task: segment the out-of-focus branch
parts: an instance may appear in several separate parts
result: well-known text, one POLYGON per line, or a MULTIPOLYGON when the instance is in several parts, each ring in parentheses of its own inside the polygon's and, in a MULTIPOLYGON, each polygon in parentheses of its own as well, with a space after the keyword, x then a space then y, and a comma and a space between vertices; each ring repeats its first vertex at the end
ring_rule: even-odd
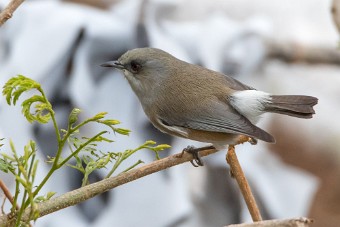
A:
POLYGON ((333 20, 335 24, 338 29, 339 33, 340 31, 340 0, 333 0, 331 11, 333 18, 333 20))
POLYGON ((267 56, 270 58, 278 58, 285 61, 290 62, 298 62, 300 61, 310 63, 317 63, 336 64, 340 64, 340 52, 337 48, 335 43, 334 48, 330 48, 318 47, 308 46, 296 43, 284 42, 266 41, 267 49, 267 56))
MULTIPOLYGON (((11 193, 7 187, 1 179, 0 180, 0 187, 6 197, 11 203, 13 206, 14 201, 13 197, 11 193)), ((19 209, 19 207, 16 203, 16 208, 19 209)))
POLYGON ((227 227, 310 227, 313 221, 314 220, 303 217, 299 217, 301 218, 288 219, 282 220, 269 220, 251 223, 237 224, 228 225, 227 227))
MULTIPOLYGON (((151 174, 171 167, 177 165, 187 162, 193 159, 192 155, 188 153, 184 153, 181 155, 177 154, 158 160, 146 165, 139 168, 124 172, 114 177, 108 178, 100 181, 75 190, 64 194, 60 196, 45 202, 39 203, 35 209, 39 212, 40 217, 77 204, 109 190, 119 186, 130 182, 151 174)), ((218 151, 210 146, 211 147, 198 148, 200 156, 207 156, 218 151)), ((16 220, 10 219, 10 215, 2 215, 0 218, 0 226, 7 226, 12 223, 16 220)), ((32 209, 28 208, 24 212, 22 219, 24 221, 31 219, 30 214, 32 209)))
POLYGON ((24 1, 25 0, 12 0, 5 8, 0 14, 0 26, 4 24, 6 21, 12 17, 14 12, 24 1))
POLYGON ((98 8, 103 9, 107 9, 111 6, 115 4, 121 0, 63 0, 66 2, 71 2, 79 4, 82 4, 98 8))

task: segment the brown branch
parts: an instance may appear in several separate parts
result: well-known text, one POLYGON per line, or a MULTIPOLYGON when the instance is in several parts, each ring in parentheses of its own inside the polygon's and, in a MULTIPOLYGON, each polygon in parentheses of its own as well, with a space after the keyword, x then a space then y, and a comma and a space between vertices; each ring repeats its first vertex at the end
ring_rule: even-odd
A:
MULTIPOLYGON (((37 204, 36 210, 39 212, 39 217, 43 216, 74 205, 94 197, 111 189, 138 179, 156 172, 193 160, 193 156, 188 153, 176 154, 153 162, 142 167, 125 172, 118 175, 86 186, 72 191, 47 201, 37 204)), ((236 155, 234 146, 229 146, 227 157, 227 161, 230 166, 231 172, 237 181, 248 208, 253 220, 256 223, 250 224, 232 225, 229 227, 258 226, 281 226, 280 224, 285 223, 289 223, 282 226, 309 226, 307 225, 295 225, 294 223, 303 222, 307 224, 311 222, 309 219, 303 219, 279 220, 263 221, 248 183, 243 172, 236 155)), ((0 215, 0 226, 7 226, 13 224, 16 218, 11 215, 0 215)), ((203 157, 217 152, 218 151, 211 146, 198 148, 199 154, 203 157)), ((23 212, 22 221, 26 222, 32 219, 31 215, 31 208, 29 207, 23 212)), ((249 141, 249 137, 242 137, 240 143, 249 141)))
POLYGON ((314 220, 303 217, 299 217, 301 218, 288 219, 282 220, 269 220, 252 223, 236 224, 229 225, 226 227, 307 227, 312 225, 313 221, 314 220))
POLYGON ((1 207, 1 214, 4 215, 5 213, 4 208, 6 200, 6 197, 4 197, 3 200, 1 207))
POLYGON ((230 145, 228 149, 228 152, 226 158, 227 161, 230 166, 230 170, 232 174, 232 175, 236 180, 238 184, 249 211, 251 215, 253 221, 256 222, 261 221, 262 219, 260 212, 258 208, 254 197, 252 193, 249 185, 241 167, 235 152, 235 147, 234 145, 230 145))
MULTIPOLYGON (((122 173, 114 177, 108 178, 103 180, 86 186, 72 191, 64 194, 60 196, 44 202, 38 204, 36 209, 39 213, 39 218, 46 215, 68 207, 72 206, 89 199, 97 195, 119 186, 138 179, 151 174, 192 160, 193 156, 187 153, 183 153, 183 155, 177 154, 158 160, 146 165, 136 169, 131 170, 127 172, 122 173)), ((200 156, 206 156, 217 152, 217 150, 210 147, 199 148, 200 152, 200 156)), ((16 220, 10 219, 9 215, 2 215, 0 218, 0 226, 7 225, 14 222, 16 220)), ((22 221, 26 221, 30 219, 31 208, 27 208, 24 213, 22 217, 22 221)))
POLYGON ((277 58, 284 61, 291 62, 300 62, 313 63, 336 64, 336 65, 340 64, 340 52, 337 48, 335 43, 333 48, 322 47, 314 46, 307 46, 302 44, 289 42, 277 42, 273 40, 266 40, 267 50, 267 57, 272 58, 277 58))
POLYGON ((4 24, 6 21, 12 17, 14 12, 24 1, 25 0, 12 0, 5 8, 0 14, 0 26, 4 24))
POLYGON ((331 11, 334 23, 336 26, 338 30, 339 33, 340 31, 340 0, 333 0, 331 11))
MULTIPOLYGON (((14 201, 13 197, 11 193, 7 187, 1 179, 0 180, 0 187, 4 193, 4 194, 6 197, 11 203, 13 206, 14 201)), ((16 209, 19 209, 19 207, 17 203, 16 205, 16 209)))

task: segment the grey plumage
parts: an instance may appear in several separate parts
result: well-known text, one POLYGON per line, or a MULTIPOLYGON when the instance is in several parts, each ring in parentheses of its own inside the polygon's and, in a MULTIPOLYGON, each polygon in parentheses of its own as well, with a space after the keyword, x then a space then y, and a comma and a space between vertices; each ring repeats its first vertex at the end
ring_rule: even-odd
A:
POLYGON ((114 67, 122 70, 129 83, 139 99, 146 114, 155 127, 166 133, 194 140, 213 143, 215 145, 222 144, 233 144, 237 143, 239 136, 243 135, 269 142, 275 142, 274 137, 255 125, 260 115, 266 112, 271 112, 303 118, 310 118, 314 113, 313 106, 317 104, 317 98, 306 96, 281 96, 271 95, 257 90, 240 82, 233 78, 211 70, 179 60, 165 51, 153 48, 142 48, 129 51, 121 56, 118 61, 108 62, 101 66, 114 67))
POLYGON ((317 104, 318 100, 317 98, 309 96, 295 95, 273 95, 271 96, 272 100, 272 103, 268 103, 265 108, 265 111, 270 112, 287 115, 300 118, 312 118, 313 114, 315 114, 315 112, 313 108, 313 106, 317 104))

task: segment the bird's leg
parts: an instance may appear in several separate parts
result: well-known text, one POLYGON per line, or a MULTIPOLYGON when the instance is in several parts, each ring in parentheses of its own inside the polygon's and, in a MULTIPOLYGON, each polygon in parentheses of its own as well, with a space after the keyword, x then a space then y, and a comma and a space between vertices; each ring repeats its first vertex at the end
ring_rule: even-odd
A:
POLYGON ((240 135, 238 141, 233 145, 237 145, 242 144, 246 142, 248 142, 253 145, 256 145, 257 143, 257 139, 250 137, 242 135, 240 135))
POLYGON ((202 160, 201 159, 199 154, 199 150, 193 146, 187 146, 187 147, 183 149, 182 154, 182 156, 184 152, 190 153, 195 158, 192 160, 190 160, 191 164, 195 167, 203 166, 204 165, 202 160))
POLYGON ((195 146, 189 146, 184 149, 183 150, 179 157, 182 157, 184 153, 184 152, 192 154, 192 156, 195 158, 189 162, 195 167, 204 166, 203 162, 199 154, 199 152, 204 150, 211 149, 215 149, 215 147, 213 146, 209 146, 198 148, 193 147, 195 146))
POLYGON ((257 139, 250 137, 249 138, 248 142, 252 145, 257 145, 258 141, 257 139))

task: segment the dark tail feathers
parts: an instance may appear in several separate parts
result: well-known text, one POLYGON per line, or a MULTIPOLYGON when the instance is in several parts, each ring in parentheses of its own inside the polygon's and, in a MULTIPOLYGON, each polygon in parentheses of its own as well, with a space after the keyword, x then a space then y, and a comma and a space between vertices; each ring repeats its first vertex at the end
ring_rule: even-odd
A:
POLYGON ((312 118, 312 115, 316 113, 312 107, 318 103, 318 99, 314 97, 309 96, 291 95, 272 95, 271 98, 272 98, 272 102, 271 103, 267 103, 265 107, 265 111, 270 112, 282 114, 296 117, 301 118, 312 118))

